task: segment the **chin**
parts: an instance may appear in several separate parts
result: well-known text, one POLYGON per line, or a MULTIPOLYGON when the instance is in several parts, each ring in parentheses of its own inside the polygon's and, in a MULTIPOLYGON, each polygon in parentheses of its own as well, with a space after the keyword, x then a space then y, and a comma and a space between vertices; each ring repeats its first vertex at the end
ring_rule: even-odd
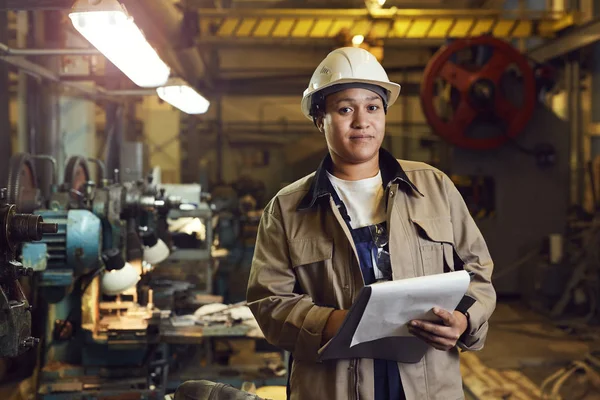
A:
POLYGON ((370 161, 378 154, 378 148, 374 151, 369 148, 369 151, 365 151, 367 149, 360 149, 364 151, 350 151, 347 154, 347 160, 353 163, 358 164, 370 161))

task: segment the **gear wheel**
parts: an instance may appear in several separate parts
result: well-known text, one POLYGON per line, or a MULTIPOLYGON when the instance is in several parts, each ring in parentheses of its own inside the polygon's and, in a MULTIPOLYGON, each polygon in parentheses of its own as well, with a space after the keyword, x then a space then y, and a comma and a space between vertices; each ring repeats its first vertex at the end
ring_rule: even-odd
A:
POLYGON ((40 204, 40 196, 37 184, 37 177, 36 175, 34 161, 30 155, 26 153, 19 153, 11 157, 9 164, 9 169, 7 185, 7 200, 9 204, 15 204, 20 213, 32 213, 40 204))

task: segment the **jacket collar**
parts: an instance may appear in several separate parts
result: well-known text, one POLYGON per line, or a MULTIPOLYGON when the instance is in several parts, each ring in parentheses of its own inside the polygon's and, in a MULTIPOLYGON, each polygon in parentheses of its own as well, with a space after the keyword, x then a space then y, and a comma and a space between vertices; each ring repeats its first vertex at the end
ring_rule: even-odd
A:
MULTIPOLYGON (((333 192, 333 188, 326 172, 333 172, 333 162, 329 153, 322 161, 315 174, 308 192, 302 199, 297 208, 298 211, 313 208, 319 199, 330 196, 333 192)), ((392 154, 381 148, 379 151, 379 163, 383 184, 386 188, 390 183, 402 182, 420 195, 424 196, 412 182, 411 182, 399 163, 392 154)))

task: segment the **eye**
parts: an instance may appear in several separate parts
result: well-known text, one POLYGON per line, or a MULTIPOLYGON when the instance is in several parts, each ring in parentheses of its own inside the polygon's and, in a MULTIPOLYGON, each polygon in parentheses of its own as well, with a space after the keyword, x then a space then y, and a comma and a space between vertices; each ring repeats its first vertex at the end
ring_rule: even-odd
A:
POLYGON ((369 107, 368 105, 368 110, 371 111, 377 111, 380 107, 376 105, 370 105, 369 107))
POLYGON ((353 110, 349 107, 343 107, 339 109, 339 113, 342 114, 346 114, 352 111, 353 110))

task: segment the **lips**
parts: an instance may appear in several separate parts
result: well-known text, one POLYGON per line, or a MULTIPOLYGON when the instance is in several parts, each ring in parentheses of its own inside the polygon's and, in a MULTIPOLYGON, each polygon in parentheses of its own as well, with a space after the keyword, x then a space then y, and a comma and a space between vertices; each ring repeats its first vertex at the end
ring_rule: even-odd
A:
POLYGON ((375 136, 367 135, 354 135, 349 137, 351 138, 349 139, 354 140, 369 139, 373 139, 374 137, 375 136))

